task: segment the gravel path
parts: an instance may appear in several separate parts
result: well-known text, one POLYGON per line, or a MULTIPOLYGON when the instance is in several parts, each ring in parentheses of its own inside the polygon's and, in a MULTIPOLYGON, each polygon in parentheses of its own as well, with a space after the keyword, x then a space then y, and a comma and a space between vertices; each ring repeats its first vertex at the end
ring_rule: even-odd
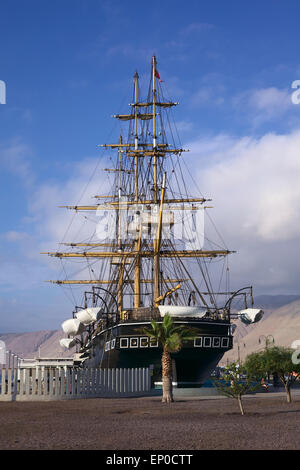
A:
POLYGON ((186 450, 219 449, 235 450, 258 449, 300 449, 299 429, 300 409, 300 395, 294 396, 292 404, 287 404, 284 394, 271 394, 267 396, 251 396, 244 399, 246 415, 241 417, 236 400, 229 399, 179 398, 171 405, 162 404, 159 397, 148 397, 116 399, 88 399, 53 402, 0 402, 0 449, 84 450, 88 449, 111 450, 186 450))

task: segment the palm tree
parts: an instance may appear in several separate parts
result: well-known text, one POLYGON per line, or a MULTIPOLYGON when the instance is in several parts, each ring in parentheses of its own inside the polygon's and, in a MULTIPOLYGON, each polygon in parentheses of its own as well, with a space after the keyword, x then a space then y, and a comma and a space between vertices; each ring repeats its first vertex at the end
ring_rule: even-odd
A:
POLYGON ((184 325, 175 326, 171 316, 167 313, 164 317, 162 323, 151 320, 152 329, 143 329, 144 333, 159 344, 163 349, 162 357, 161 361, 162 365, 162 377, 163 393, 162 402, 167 403, 173 402, 172 375, 172 362, 171 353, 179 352, 182 347, 183 342, 186 341, 193 340, 196 336, 196 330, 182 326, 184 325))

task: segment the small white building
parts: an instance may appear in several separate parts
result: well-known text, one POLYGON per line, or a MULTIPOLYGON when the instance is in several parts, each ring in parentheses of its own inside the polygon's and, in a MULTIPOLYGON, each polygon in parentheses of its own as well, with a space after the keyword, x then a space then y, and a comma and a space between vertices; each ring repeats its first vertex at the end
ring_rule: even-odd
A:
POLYGON ((67 358, 63 357, 56 357, 52 358, 46 357, 24 358, 19 358, 19 367, 21 368, 44 367, 72 367, 80 364, 83 361, 80 359, 81 353, 74 353, 72 357, 67 358))

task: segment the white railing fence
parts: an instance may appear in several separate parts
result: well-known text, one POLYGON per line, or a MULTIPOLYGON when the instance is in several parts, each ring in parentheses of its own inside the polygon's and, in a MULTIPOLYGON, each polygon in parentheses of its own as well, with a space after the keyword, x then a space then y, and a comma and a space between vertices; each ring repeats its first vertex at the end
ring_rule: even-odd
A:
POLYGON ((22 368, 18 367, 16 368, 4 368, 1 370, 0 393, 0 401, 13 401, 54 400, 88 398, 99 397, 126 397, 143 395, 151 392, 151 377, 149 368, 115 369, 98 369, 62 367, 42 367, 22 368))

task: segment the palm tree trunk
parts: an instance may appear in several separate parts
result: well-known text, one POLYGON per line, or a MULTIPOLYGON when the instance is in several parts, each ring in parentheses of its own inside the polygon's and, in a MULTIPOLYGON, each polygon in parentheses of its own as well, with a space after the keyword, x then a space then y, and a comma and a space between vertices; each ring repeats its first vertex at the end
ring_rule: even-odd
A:
POLYGON ((173 400, 172 379, 172 362, 170 353, 167 351, 165 347, 164 348, 162 356, 162 381, 163 393, 162 402, 165 403, 169 403, 175 401, 173 400))

